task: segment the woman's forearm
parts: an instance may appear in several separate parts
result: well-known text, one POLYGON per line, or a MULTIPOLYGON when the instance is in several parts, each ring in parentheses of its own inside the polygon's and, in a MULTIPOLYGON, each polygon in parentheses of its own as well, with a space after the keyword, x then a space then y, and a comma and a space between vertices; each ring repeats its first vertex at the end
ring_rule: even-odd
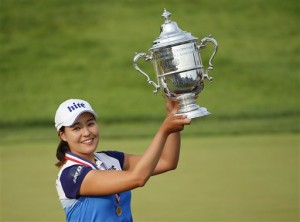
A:
POLYGON ((168 166, 167 170, 171 170, 176 168, 179 160, 180 151, 181 141, 181 137, 180 132, 177 132, 170 134, 167 139, 164 149, 161 156, 164 161, 166 161, 168 166))
POLYGON ((153 173, 159 161, 169 134, 160 129, 156 134, 148 148, 143 155, 134 168, 134 172, 137 176, 140 181, 140 185, 143 186, 147 181, 153 173))
POLYGON ((125 169, 126 169, 132 172, 133 180, 138 181, 136 182, 142 186, 146 183, 150 176, 168 171, 172 169, 176 168, 178 161, 179 157, 180 143, 180 131, 184 129, 184 125, 190 124, 191 120, 187 119, 183 116, 168 116, 162 124, 156 134, 151 143, 143 155, 137 157, 131 156, 127 156, 126 160, 125 169))
POLYGON ((170 134, 167 139, 163 150, 159 161, 153 173, 153 175, 155 175, 176 169, 179 160, 180 152, 181 139, 180 132, 176 132, 171 134, 170 134))

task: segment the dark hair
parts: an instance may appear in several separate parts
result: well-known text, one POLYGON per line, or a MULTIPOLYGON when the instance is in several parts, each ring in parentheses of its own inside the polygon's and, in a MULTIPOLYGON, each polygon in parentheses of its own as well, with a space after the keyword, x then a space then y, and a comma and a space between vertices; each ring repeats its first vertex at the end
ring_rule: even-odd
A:
MULTIPOLYGON (((61 139, 61 140, 57 148, 56 155, 57 159, 59 160, 55 165, 55 166, 60 167, 66 162, 65 157, 65 153, 70 150, 69 146, 67 142, 61 139)), ((64 126, 58 131, 63 132, 64 132, 65 128, 64 126)))

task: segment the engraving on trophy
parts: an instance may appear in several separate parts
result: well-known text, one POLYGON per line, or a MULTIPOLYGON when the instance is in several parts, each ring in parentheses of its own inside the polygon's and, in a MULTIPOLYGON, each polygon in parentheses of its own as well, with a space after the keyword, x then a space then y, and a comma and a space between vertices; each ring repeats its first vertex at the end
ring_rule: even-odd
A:
POLYGON ((211 63, 217 51, 218 47, 216 40, 210 36, 201 39, 200 44, 198 43, 198 39, 194 37, 190 33, 183 31, 178 27, 177 23, 170 20, 170 13, 165 10, 162 16, 165 18, 165 23, 161 25, 161 32, 158 38, 153 42, 153 46, 149 49, 151 53, 150 56, 145 53, 138 53, 134 58, 134 68, 147 78, 147 82, 155 87, 154 93, 157 94, 158 90, 162 88, 163 95, 178 101, 180 107, 177 114, 180 115, 185 115, 190 118, 196 118, 211 114, 207 110, 207 109, 196 104, 195 104, 198 94, 204 89, 204 79, 208 79, 211 80, 212 78, 208 76, 208 72, 213 69, 212 63, 211 63), (144 58, 147 62, 151 61, 153 64, 158 84, 152 81, 151 80, 147 73, 146 73, 140 69, 137 63, 140 58, 144 58), (211 42, 214 46, 214 51, 209 60, 209 65, 206 71, 204 71, 200 54, 200 50, 205 48, 206 42, 211 42))
POLYGON ((176 56, 182 56, 187 54, 191 54, 190 53, 195 51, 194 43, 189 43, 191 44, 186 44, 182 46, 176 46, 172 48, 173 52, 176 56))

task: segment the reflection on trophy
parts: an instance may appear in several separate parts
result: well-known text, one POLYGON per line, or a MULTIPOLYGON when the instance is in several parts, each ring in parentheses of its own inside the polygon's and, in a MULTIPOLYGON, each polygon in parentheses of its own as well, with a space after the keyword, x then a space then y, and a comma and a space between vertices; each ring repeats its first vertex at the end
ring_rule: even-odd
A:
POLYGON ((196 104, 195 103, 198 95, 204 87, 204 79, 212 80, 212 78, 208 76, 208 72, 213 69, 212 61, 217 51, 218 46, 216 40, 210 36, 204 38, 198 43, 197 38, 193 37, 190 33, 183 31, 178 27, 177 23, 170 20, 171 13, 165 10, 162 15, 165 19, 165 23, 161 25, 161 31, 159 37, 154 41, 152 46, 149 50, 152 55, 148 55, 145 53, 137 53, 134 58, 134 68, 147 78, 147 82, 155 87, 154 94, 156 95, 159 89, 162 89, 164 95, 172 99, 176 99, 179 103, 178 115, 185 115, 189 118, 195 118, 208 115, 210 114, 207 109, 196 104), (199 51, 205 47, 206 42, 211 42, 214 46, 214 51, 209 60, 209 65, 206 71, 204 71, 199 51), (151 80, 149 76, 143 71, 139 67, 137 63, 140 58, 144 58, 145 61, 153 63, 157 78, 158 84, 151 80))

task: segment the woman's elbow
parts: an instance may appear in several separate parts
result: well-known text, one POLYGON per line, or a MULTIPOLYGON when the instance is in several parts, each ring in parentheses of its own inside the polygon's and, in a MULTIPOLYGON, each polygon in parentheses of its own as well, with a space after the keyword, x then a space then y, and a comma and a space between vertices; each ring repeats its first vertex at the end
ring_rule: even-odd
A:
POLYGON ((140 180, 139 182, 138 180, 137 187, 144 187, 146 184, 148 180, 140 180))
POLYGON ((136 175, 134 178, 136 188, 137 187, 144 187, 149 179, 150 178, 149 176, 145 176, 141 175, 143 176, 139 175, 136 175))
POLYGON ((177 163, 176 165, 172 165, 167 168, 166 168, 165 172, 172 171, 177 169, 177 163))
POLYGON ((177 169, 178 164, 169 164, 167 165, 163 165, 165 166, 156 169, 153 175, 156 175, 168 172, 168 171, 172 171, 177 169))
POLYGON ((165 167, 165 172, 169 171, 176 170, 178 165, 178 162, 173 162, 175 163, 171 163, 166 166, 165 167))

